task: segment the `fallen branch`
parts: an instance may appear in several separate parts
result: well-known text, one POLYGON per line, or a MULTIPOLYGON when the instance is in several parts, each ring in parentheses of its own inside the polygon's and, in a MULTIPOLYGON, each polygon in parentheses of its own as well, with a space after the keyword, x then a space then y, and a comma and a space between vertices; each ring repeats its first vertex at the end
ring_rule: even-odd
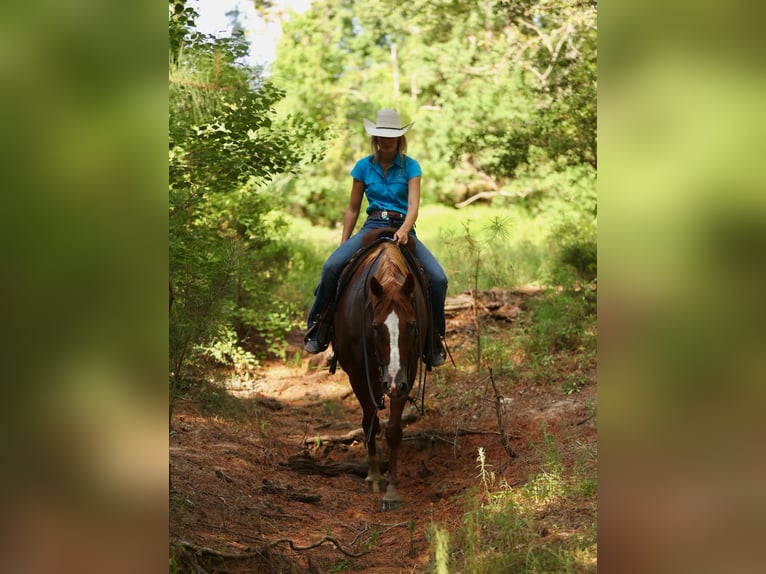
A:
POLYGON ((231 483, 235 482, 235 481, 220 470, 216 468, 215 473, 215 475, 220 479, 225 481, 229 483, 231 483))
POLYGON ((534 188, 530 188, 520 192, 510 192, 502 190, 494 191, 482 191, 455 205, 457 209, 464 207, 477 200, 487 198, 498 196, 517 198, 522 199, 528 196, 541 191, 541 190, 534 188))
POLYGON ((366 465, 355 463, 330 462, 324 463, 306 453, 294 456, 289 458, 287 463, 280 463, 279 467, 286 467, 291 470, 304 474, 316 474, 328 477, 334 477, 343 474, 353 474, 358 476, 365 477, 367 473, 366 465))
POLYGON ((288 486, 284 486, 272 483, 264 478, 262 481, 263 485, 259 490, 266 493, 275 494, 283 497, 289 501, 295 501, 307 503, 316 504, 321 500, 321 496, 317 495, 313 495, 297 492, 288 486))
POLYGON ((595 418, 596 414, 592 414, 577 422, 576 425, 578 426, 583 424, 594 418, 595 418))
MULTIPOLYGON (((364 430, 360 427, 341 435, 319 435, 311 437, 308 436, 304 438, 303 445, 316 445, 317 443, 325 445, 330 444, 338 444, 340 443, 349 445, 355 442, 364 440, 364 430)), ((402 425, 404 426, 412 423, 418 421, 418 416, 412 412, 402 417, 402 425)))
POLYGON ((319 435, 312 437, 308 437, 304 438, 303 443, 305 445, 315 445, 319 444, 323 445, 330 444, 353 444, 354 442, 363 440, 364 433, 362 428, 358 428, 341 435, 319 435))
POLYGON ((445 303, 445 312, 456 311, 472 308, 474 304, 473 295, 470 293, 462 293, 458 295, 447 299, 445 303))
MULTIPOLYGON (((435 430, 426 430, 410 433, 405 433, 402 440, 418 440, 429 439, 442 440, 454 445, 454 441, 446 440, 457 436, 476 435, 502 435, 497 431, 477 429, 464 429, 458 428, 456 429, 447 431, 435 430)), ((522 438, 517 435, 506 435, 512 438, 522 438)))
POLYGON ((500 395, 493 377, 493 372, 490 366, 489 371, 489 379, 495 392, 495 407, 499 430, 501 437, 501 442, 506 452, 511 459, 516 458, 517 454, 510 448, 508 437, 504 430, 503 413, 502 413, 504 402, 504 398, 500 395))
MULTIPOLYGON (((454 440, 457 436, 476 435, 497 435, 520 440, 520 435, 511 434, 489 430, 465 428, 458 428, 448 431, 432 429, 426 429, 419 431, 403 432, 402 441, 439 440, 454 445, 454 440)), ((304 445, 312 445, 319 441, 325 445, 342 443, 350 444, 357 440, 363 440, 363 433, 360 429, 339 436, 321 435, 312 439, 308 438, 304 439, 304 445)), ((321 467, 323 471, 317 473, 329 476, 335 476, 340 473, 347 472, 358 474, 358 466, 350 463, 330 463, 321 467)), ((304 459, 310 459, 315 466, 319 462, 307 455, 297 455, 290 460, 304 459)))

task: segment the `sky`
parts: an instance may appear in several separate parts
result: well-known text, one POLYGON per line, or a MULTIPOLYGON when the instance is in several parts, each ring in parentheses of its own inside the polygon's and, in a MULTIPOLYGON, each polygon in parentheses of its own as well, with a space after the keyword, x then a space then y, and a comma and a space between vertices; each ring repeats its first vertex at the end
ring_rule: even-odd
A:
MULTIPOLYGON (((269 63, 274 61, 276 54, 276 45, 281 35, 281 27, 278 22, 264 22, 256 13, 253 0, 190 0, 188 5, 198 10, 197 29, 201 32, 221 36, 229 35, 231 28, 226 13, 238 6, 240 14, 240 20, 246 31, 246 36, 250 42, 250 55, 246 62, 251 65, 260 65, 268 67, 269 63)), ((294 10, 299 13, 309 8, 311 0, 275 0, 274 4, 285 10, 294 10)))

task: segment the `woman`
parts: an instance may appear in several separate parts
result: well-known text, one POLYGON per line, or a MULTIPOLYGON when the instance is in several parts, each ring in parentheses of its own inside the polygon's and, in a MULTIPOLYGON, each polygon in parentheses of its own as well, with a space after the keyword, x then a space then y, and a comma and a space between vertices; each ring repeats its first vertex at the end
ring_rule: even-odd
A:
POLYGON ((411 241, 415 242, 415 255, 422 264, 430 280, 432 312, 436 331, 435 344, 430 356, 432 366, 442 365, 445 361, 442 343, 445 333, 444 306, 448 282, 445 272, 429 250, 417 239, 414 228, 418 215, 420 199, 421 169, 417 161, 405 155, 407 148, 405 133, 413 123, 403 126, 399 113, 392 109, 381 109, 378 114, 376 124, 364 118, 365 131, 370 135, 371 155, 359 160, 351 172, 353 180, 349 203, 344 216, 341 244, 324 264, 314 303, 308 317, 309 328, 305 341, 305 350, 310 353, 317 353, 327 348, 330 317, 322 317, 327 306, 333 302, 338 279, 345 264, 362 245, 362 237, 368 230, 386 227, 397 228, 393 239, 399 244, 404 245, 411 241), (359 215, 364 194, 368 199, 367 218, 359 233, 351 236, 359 215))

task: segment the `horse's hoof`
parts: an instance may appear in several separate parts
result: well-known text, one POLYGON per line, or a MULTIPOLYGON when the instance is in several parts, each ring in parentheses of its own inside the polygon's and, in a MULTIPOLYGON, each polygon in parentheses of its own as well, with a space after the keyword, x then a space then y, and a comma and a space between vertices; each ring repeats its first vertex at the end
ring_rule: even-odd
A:
POLYGON ((385 492, 387 485, 387 481, 383 477, 379 479, 367 480, 366 483, 368 492, 385 492))
POLYGON ((382 506, 381 510, 384 512, 399 509, 402 504, 401 500, 390 500, 382 499, 382 506))

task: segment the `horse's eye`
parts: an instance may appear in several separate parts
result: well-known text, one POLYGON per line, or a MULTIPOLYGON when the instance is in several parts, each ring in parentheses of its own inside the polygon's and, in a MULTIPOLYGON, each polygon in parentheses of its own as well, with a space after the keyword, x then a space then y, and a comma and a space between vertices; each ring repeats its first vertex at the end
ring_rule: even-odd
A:
POLYGON ((412 331, 416 330, 417 326, 417 323, 414 321, 408 321, 406 324, 406 328, 411 331, 412 331))

